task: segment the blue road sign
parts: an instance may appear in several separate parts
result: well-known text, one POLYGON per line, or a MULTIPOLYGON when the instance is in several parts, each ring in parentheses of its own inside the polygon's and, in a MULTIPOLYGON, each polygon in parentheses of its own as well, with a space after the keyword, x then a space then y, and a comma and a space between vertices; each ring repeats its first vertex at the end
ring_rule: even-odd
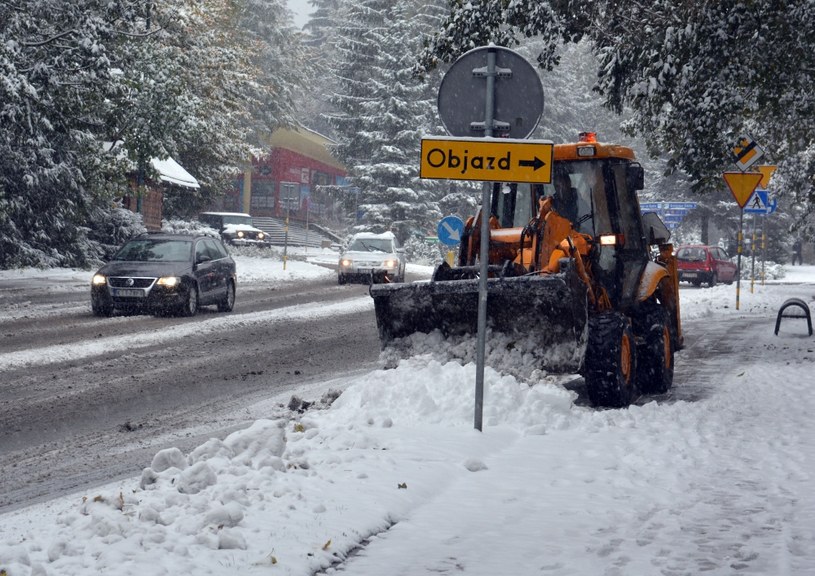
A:
POLYGON ((656 213, 667 227, 672 230, 678 227, 682 220, 689 212, 697 207, 697 202, 642 202, 639 207, 643 213, 653 212, 656 213))
POLYGON ((440 242, 446 245, 455 245, 460 243, 462 234, 464 230, 464 222, 460 217, 452 215, 443 218, 438 224, 437 231, 438 238, 440 242))
POLYGON ((766 215, 774 213, 777 208, 777 199, 773 198, 772 203, 769 198, 769 191, 762 189, 756 189, 753 194, 749 199, 743 210, 747 214, 753 214, 766 215))

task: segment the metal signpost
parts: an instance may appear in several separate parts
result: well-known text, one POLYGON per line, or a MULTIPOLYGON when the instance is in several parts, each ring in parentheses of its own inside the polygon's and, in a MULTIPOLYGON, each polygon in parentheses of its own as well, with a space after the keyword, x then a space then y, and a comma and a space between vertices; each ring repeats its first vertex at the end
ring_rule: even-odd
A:
MULTIPOLYGON (((753 227, 752 246, 755 247, 756 241, 756 217, 761 215, 762 229, 762 286, 764 283, 764 256, 766 249, 766 217, 770 214, 774 213, 777 208, 777 199, 773 198, 772 204, 769 199, 769 191, 762 189, 756 189, 751 196, 743 210, 744 213, 753 215, 753 227)), ((755 272, 755 249, 753 249, 751 254, 752 258, 751 279, 751 294, 754 290, 755 272)))
POLYGON ((764 150, 750 138, 742 135, 732 152, 733 161, 741 172, 726 172, 721 175, 741 210, 739 215, 738 260, 738 275, 736 279, 736 310, 739 310, 739 296, 741 292, 741 257, 744 234, 744 209, 764 176, 763 172, 745 172, 764 155, 764 150))
POLYGON ((438 96, 439 115, 448 133, 456 137, 472 138, 464 141, 452 139, 442 146, 436 138, 422 145, 423 177, 453 178, 458 167, 461 179, 484 180, 481 207, 480 266, 478 310, 477 364, 474 425, 477 430, 482 431, 489 242, 490 182, 514 173, 509 169, 516 168, 526 174, 540 170, 538 174, 530 175, 540 179, 526 181, 551 182, 552 155, 537 159, 549 167, 537 166, 534 157, 494 140, 486 141, 496 136, 518 139, 528 138, 537 126, 543 111, 543 88, 536 71, 528 61, 510 49, 492 45, 474 49, 461 56, 446 73, 441 83, 438 96), (513 163, 522 158, 526 162, 513 167, 513 163), (483 143, 473 141, 472 137, 485 138, 483 143), (465 166, 465 150, 470 162, 465 166), (474 166, 473 156, 480 158, 474 166), (491 156, 493 168, 489 168, 491 156), (429 170, 424 172, 425 163, 429 170))

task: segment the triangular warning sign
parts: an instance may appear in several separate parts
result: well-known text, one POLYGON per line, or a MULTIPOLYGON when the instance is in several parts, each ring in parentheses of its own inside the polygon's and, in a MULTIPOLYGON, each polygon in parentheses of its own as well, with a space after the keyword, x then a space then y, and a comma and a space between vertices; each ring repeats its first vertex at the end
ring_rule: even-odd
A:
POLYGON ((739 173, 741 172, 724 172, 723 177, 735 199, 741 208, 745 206, 753 192, 757 187, 763 176, 761 173, 755 172, 739 173))

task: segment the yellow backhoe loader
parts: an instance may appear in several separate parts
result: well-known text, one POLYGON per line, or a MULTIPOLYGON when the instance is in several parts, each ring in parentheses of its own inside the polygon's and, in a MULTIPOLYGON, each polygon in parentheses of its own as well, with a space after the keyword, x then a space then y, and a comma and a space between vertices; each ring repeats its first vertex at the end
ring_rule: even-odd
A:
MULTIPOLYGON (((493 183, 488 219, 489 232, 487 320, 491 330, 534 339, 535 345, 550 351, 542 367, 551 373, 581 373, 591 402, 597 406, 627 407, 641 393, 665 393, 672 385, 674 352, 682 348, 677 267, 668 230, 656 214, 641 214, 636 191, 643 188, 644 171, 629 147, 597 142, 593 133, 582 133, 579 142, 555 145, 551 184, 493 183)), ((437 267, 430 282, 371 286, 381 344, 386 346, 413 333, 439 330, 446 335, 476 333, 480 263, 480 231, 484 221, 483 208, 467 219, 455 267, 444 263, 437 267)))

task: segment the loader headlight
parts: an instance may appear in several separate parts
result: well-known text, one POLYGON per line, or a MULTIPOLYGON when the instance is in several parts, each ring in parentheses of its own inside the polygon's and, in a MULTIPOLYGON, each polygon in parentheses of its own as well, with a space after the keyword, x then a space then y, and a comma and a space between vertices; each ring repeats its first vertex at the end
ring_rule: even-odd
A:
POLYGON ((346 267, 351 267, 353 263, 352 260, 348 259, 344 259, 340 260, 340 266, 343 267, 348 268, 346 267))
POLYGON ((396 261, 391 259, 392 260, 386 260, 383 262, 383 266, 387 268, 389 268, 396 267, 397 263, 396 261))
POLYGON ((601 246, 624 246, 624 235, 620 234, 614 235, 608 234, 610 235, 600 235, 599 240, 601 246))
POLYGON ((243 238, 244 236, 244 232, 242 231, 238 231, 237 233, 237 237, 239 238, 243 238))
POLYGON ((257 235, 257 237, 259 240, 263 240, 265 236, 263 232, 259 232, 257 235))

